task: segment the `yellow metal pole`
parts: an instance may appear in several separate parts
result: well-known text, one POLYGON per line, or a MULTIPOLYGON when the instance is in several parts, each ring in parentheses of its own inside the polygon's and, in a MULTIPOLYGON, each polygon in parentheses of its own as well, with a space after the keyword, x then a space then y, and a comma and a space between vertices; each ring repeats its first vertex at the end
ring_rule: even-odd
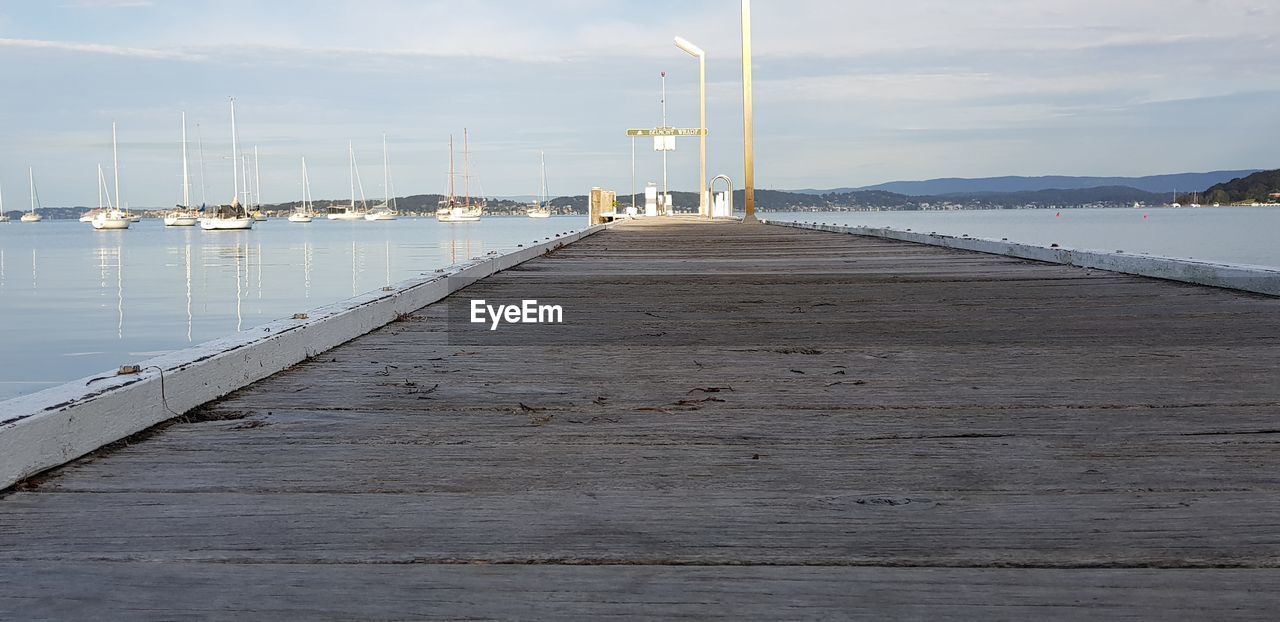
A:
POLYGON ((757 223, 755 212, 752 97, 751 37, 750 0, 741 0, 742 34, 743 97, 744 105, 744 148, 745 208, 744 223, 757 223))
POLYGON ((707 138, 706 115, 705 68, 705 53, 699 57, 700 108, 700 175, 699 179, 700 185, 700 212, 707 218, 711 218, 711 211, 708 199, 706 164, 706 142, 707 138))

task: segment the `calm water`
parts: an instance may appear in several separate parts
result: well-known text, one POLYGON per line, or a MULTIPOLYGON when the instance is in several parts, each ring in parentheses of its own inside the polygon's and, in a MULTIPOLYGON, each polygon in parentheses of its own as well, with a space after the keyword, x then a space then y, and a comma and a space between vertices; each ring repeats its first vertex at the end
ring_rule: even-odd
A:
POLYGON ((0 401, 229 334, 369 291, 493 251, 505 251, 555 234, 584 228, 586 217, 554 217, 547 219, 488 217, 478 223, 439 224, 433 219, 404 219, 386 222, 318 221, 304 225, 274 219, 246 232, 204 232, 197 227, 165 228, 159 220, 146 220, 120 232, 99 232, 80 222, 0 223, 0 401))
POLYGON ((762 216, 769 219, 883 227, 994 239, 1007 238, 1011 241, 1047 246, 1056 243, 1063 248, 1090 249, 1146 254, 1280 268, 1280 208, 1227 208, 1067 209, 1059 211, 1047 209, 946 211, 805 213, 769 213, 762 216))

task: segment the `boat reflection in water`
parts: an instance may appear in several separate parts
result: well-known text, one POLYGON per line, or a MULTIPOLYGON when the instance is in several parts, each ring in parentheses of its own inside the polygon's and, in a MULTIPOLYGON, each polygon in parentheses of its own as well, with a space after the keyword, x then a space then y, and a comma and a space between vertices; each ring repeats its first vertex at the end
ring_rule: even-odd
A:
MULTIPOLYGON (((117 325, 116 338, 121 341, 124 337, 124 288, 123 265, 123 245, 119 244, 113 246, 99 246, 96 253, 98 260, 100 297, 104 298, 114 293, 117 325), (114 286, 114 292, 108 290, 114 286)), ((106 303, 99 306, 105 307, 106 303)))
POLYGON ((311 295, 311 279, 313 259, 313 245, 309 242, 304 242, 301 247, 302 260, 300 265, 302 269, 303 299, 310 299, 311 295))
POLYGON ((195 227, 136 226, 126 231, 95 231, 73 220, 47 222, 38 227, 0 227, 0 350, 0 400, 144 360, 158 354, 254 329, 264 323, 369 292, 498 250, 512 249, 574 226, 560 219, 492 218, 479 223, 438 224, 434 218, 404 218, 392 223, 329 223, 308 227, 264 227, 238 233, 207 233, 195 227))
MULTIPOLYGON (((440 248, 449 259, 450 264, 456 264, 470 259, 475 256, 471 236, 471 225, 463 224, 459 226, 451 227, 453 235, 448 241, 440 243, 440 248)), ((479 243, 477 253, 482 252, 483 244, 479 243)))

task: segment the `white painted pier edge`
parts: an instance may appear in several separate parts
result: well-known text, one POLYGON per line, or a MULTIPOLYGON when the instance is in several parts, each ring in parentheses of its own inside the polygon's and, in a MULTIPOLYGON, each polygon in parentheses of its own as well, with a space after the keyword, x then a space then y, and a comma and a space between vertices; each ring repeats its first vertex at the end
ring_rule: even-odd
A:
POLYGON ((139 374, 118 375, 113 371, 63 384, 40 392, 0 402, 0 491, 33 475, 68 462, 108 444, 179 415, 389 323, 400 314, 407 314, 437 301, 475 281, 530 260, 559 245, 568 244, 608 227, 602 224, 577 232, 563 234, 510 253, 472 260, 422 278, 407 280, 381 290, 307 311, 307 319, 281 319, 234 335, 143 361, 139 374))
POLYGON ((879 228, 791 222, 761 221, 771 225, 882 238, 1074 266, 1271 295, 1280 297, 1280 270, 1257 266, 1208 262, 1195 260, 1094 250, 1055 248, 978 238, 962 237, 879 228))

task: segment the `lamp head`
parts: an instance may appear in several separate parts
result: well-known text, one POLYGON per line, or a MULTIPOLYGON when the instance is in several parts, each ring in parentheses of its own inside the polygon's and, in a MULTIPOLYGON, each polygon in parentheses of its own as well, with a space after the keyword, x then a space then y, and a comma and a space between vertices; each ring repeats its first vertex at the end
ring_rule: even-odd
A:
POLYGON ((702 58, 705 56, 705 52, 699 47, 681 37, 677 36, 674 39, 675 45, 687 53, 697 58, 702 58))

